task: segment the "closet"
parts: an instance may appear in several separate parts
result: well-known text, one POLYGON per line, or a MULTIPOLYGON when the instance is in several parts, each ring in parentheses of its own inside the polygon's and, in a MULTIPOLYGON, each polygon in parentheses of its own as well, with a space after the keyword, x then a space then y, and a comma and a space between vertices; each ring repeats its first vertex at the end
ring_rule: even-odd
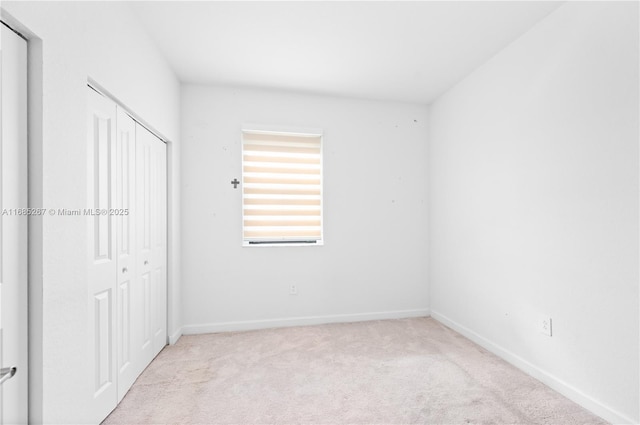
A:
POLYGON ((88 307, 89 343, 93 354, 91 359, 92 411, 97 423, 104 419, 123 397, 138 376, 164 346, 167 340, 167 265, 166 246, 167 201, 166 144, 131 117, 125 110, 109 98, 88 87, 88 205, 83 214, 87 216, 88 234, 88 269, 89 303, 88 307))

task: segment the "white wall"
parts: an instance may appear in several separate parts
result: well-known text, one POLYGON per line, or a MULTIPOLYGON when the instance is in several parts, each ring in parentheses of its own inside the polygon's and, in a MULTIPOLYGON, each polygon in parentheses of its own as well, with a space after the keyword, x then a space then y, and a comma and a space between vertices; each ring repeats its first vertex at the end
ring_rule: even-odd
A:
MULTIPOLYGON (((41 109, 34 122, 41 127, 41 167, 32 171, 32 187, 45 208, 80 208, 86 206, 86 79, 91 77, 173 142, 172 148, 171 189, 183 208, 173 210, 172 317, 168 332, 180 335, 180 304, 189 332, 425 314, 430 303, 435 316, 495 350, 611 420, 638 420, 638 82, 637 4, 568 3, 433 104, 430 135, 423 106, 227 88, 184 86, 181 95, 176 79, 125 3, 2 2, 3 15, 32 37, 30 46, 41 55, 29 66, 41 69, 33 110, 41 109), (240 126, 249 123, 325 129, 325 246, 297 248, 241 248, 241 192, 228 183, 240 175, 240 126), (537 332, 535 322, 546 314, 554 318, 554 337, 548 338, 537 332), (184 284, 180 301, 180 239, 184 242, 184 284), (427 286, 427 215, 430 228, 430 295, 427 286), (299 296, 287 295, 291 283, 299 286, 299 296), (432 137, 427 168, 426 139, 432 137), (428 176, 431 207, 426 208, 428 176)), ((71 218, 45 217, 37 237, 41 283, 30 296, 42 299, 42 308, 35 313, 32 366, 33 422, 62 423, 84 422, 87 390, 88 342, 85 255, 86 229, 71 218)))
POLYGON ((638 3, 587 3, 567 3, 436 101, 430 109, 429 187, 430 199, 430 293, 433 316, 460 330, 611 421, 639 422, 638 235, 639 170, 638 165, 638 3), (553 318, 553 338, 538 332, 537 321, 547 315, 553 318))
MULTIPOLYGON (((31 160, 30 200, 47 208, 83 208, 87 206, 87 179, 86 120, 87 78, 91 77, 173 142, 179 140, 179 83, 146 34, 141 30, 128 6, 120 2, 12 2, 3 1, 3 18, 13 23, 30 38, 31 108, 30 126, 32 147, 31 160)), ((44 216, 39 230, 37 221, 31 229, 30 243, 35 246, 31 252, 31 310, 31 423, 86 423, 88 400, 92 393, 88 361, 91 353, 87 325, 88 302, 86 260, 87 234, 84 219, 75 217, 56 217, 44 216)), ((172 284, 177 285, 179 268, 173 268, 172 284)), ((178 188, 177 172, 172 174, 174 190, 178 188)), ((174 248, 174 262, 179 260, 177 244, 174 248)), ((172 230, 177 233, 178 229, 174 221, 172 230)), ((179 240, 179 235, 173 234, 173 241, 179 240)), ((171 148, 178 150, 175 142, 171 148)))
POLYGON ((183 305, 185 333, 362 319, 426 314, 428 303, 424 252, 426 248, 426 168, 427 109, 423 106, 252 90, 186 85, 182 92, 182 151, 184 164, 182 180, 183 212, 183 305), (324 130, 324 247, 241 247, 241 188, 234 190, 229 181, 241 177, 241 126, 246 123, 301 128, 320 128, 324 130), (290 283, 298 286, 299 296, 288 295, 290 283))

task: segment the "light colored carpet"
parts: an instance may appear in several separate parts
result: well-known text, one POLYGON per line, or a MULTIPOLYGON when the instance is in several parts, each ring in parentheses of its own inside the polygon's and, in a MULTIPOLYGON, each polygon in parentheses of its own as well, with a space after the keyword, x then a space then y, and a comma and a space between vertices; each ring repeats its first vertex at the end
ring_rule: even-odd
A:
POLYGON ((201 335, 182 337, 176 345, 165 348, 139 378, 118 407, 103 423, 108 424, 320 424, 469 424, 604 424, 604 421, 460 335, 430 318, 418 318, 201 335))

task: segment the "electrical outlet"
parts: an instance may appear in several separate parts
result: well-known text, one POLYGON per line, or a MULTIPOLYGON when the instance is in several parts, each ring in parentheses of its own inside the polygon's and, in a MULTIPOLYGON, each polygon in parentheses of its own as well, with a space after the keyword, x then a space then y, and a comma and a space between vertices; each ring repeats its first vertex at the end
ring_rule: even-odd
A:
POLYGON ((552 336, 552 318, 548 317, 545 317, 540 320, 539 324, 540 328, 540 332, 550 337, 552 336))
POLYGON ((298 295, 298 292, 297 285, 293 284, 291 286, 290 284, 289 293, 291 295, 298 295))

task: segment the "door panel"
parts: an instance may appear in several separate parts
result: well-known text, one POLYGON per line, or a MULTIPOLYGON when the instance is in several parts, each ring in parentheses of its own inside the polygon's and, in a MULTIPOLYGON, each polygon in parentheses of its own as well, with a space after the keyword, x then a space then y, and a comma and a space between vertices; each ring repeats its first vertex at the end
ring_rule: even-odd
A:
POLYGON ((134 319, 131 315, 135 313, 134 305, 139 297, 132 282, 135 275, 135 253, 131 250, 135 245, 135 224, 133 218, 135 214, 135 134, 136 130, 135 121, 119 107, 117 107, 116 142, 116 161, 114 169, 116 170, 116 181, 114 218, 117 230, 116 244, 117 260, 117 281, 118 293, 117 304, 118 380, 118 401, 122 399, 137 377, 139 368, 137 364, 138 360, 133 349, 135 342, 134 319))
POLYGON ((152 140, 148 131, 138 124, 136 130, 136 220, 137 238, 136 264, 137 284, 140 288, 141 297, 136 308, 138 335, 136 349, 140 359, 139 374, 154 357, 152 335, 152 283, 151 265, 152 205, 152 192, 151 188, 152 180, 152 140))
POLYGON ((131 334, 130 330, 131 326, 131 322, 130 318, 131 312, 131 286, 130 281, 126 280, 118 285, 118 307, 117 305, 118 315, 117 319, 118 325, 118 375, 119 394, 118 398, 121 399, 128 387, 124 389, 124 393, 120 389, 120 385, 123 380, 122 376, 126 374, 131 367, 134 360, 131 355, 131 346, 130 342, 131 334))
POLYGON ((138 125, 137 138, 138 155, 137 159, 138 217, 138 235, 143 239, 139 246, 137 262, 140 276, 145 285, 145 306, 144 349, 145 366, 166 344, 167 337, 166 324, 167 298, 166 261, 166 146, 164 142, 142 127, 138 125))
POLYGON ((5 26, 0 23, 2 46, 1 50, 0 95, 1 101, 0 172, 1 190, 0 202, 3 213, 0 223, 1 242, 0 247, 0 367, 16 367, 17 371, 12 378, 4 382, 0 388, 0 423, 9 424, 27 424, 28 379, 27 348, 28 343, 27 314, 27 216, 16 213, 16 209, 27 208, 27 42, 5 26))
POLYGON ((115 206, 116 173, 113 165, 116 161, 116 109, 115 104, 89 88, 88 99, 88 197, 90 206, 95 214, 88 219, 89 230, 88 234, 89 244, 88 272, 90 301, 89 306, 89 319, 92 324, 91 346, 94 350, 92 370, 94 386, 92 411, 98 423, 117 405, 116 311, 114 299, 117 279, 116 238, 114 216, 101 213, 115 206))
POLYGON ((148 271, 142 275, 143 289, 143 349, 148 351, 152 341, 151 338, 152 331, 151 327, 152 323, 151 314, 152 313, 151 309, 152 291, 151 275, 148 271))
POLYGON ((156 354, 167 344, 167 165, 166 144, 160 140, 156 138, 153 145, 154 151, 155 170, 154 177, 154 205, 156 213, 153 217, 154 221, 152 260, 154 267, 155 294, 154 299, 154 353, 156 354))
POLYGON ((94 322, 95 344, 95 371, 94 375, 95 379, 95 397, 99 396, 103 392, 109 391, 112 386, 113 380, 112 359, 113 349, 112 308, 113 310, 112 291, 110 289, 94 294, 95 318, 94 322))

